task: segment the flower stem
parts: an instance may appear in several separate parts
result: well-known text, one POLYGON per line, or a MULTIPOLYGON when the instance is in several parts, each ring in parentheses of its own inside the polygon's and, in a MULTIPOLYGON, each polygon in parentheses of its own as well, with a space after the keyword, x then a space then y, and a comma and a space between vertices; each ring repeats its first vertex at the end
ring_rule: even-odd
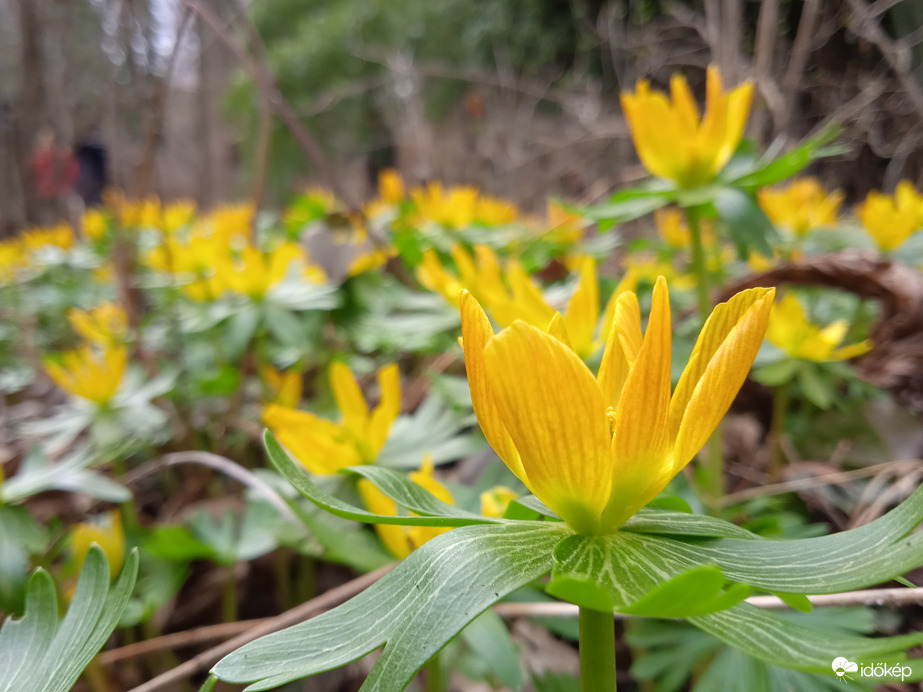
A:
POLYGON ((773 394, 773 409, 770 438, 770 454, 768 466, 769 483, 776 483, 781 481, 781 470, 783 463, 783 456, 781 443, 785 430, 785 424, 791 399, 789 382, 775 387, 773 394))
MULTIPOLYGON (((712 307, 708 271, 700 221, 700 210, 696 207, 687 207, 685 211, 690 232, 692 251, 692 270, 696 278, 698 312, 702 326, 710 315, 712 307)), ((704 462, 702 467, 701 488, 704 502, 710 507, 715 506, 724 494, 724 463, 721 428, 719 424, 706 445, 704 462)))
POLYGON ((614 629, 614 622, 612 614, 580 607, 579 612, 579 648, 580 670, 580 692, 616 692, 616 675, 614 629))

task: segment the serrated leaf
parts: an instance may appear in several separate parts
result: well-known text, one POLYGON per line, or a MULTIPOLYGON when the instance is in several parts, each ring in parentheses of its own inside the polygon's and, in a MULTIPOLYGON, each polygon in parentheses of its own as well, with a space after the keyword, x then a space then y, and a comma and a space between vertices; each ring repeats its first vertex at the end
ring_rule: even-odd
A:
POLYGON ((379 480, 387 478, 391 482, 388 486, 406 500, 421 508, 427 507, 432 516, 385 516, 372 513, 342 501, 315 485, 306 469, 292 458, 268 430, 264 436, 264 441, 271 463, 288 482, 305 497, 332 514, 344 518, 367 523, 386 523, 398 525, 425 526, 463 526, 478 523, 493 523, 499 521, 470 513, 443 503, 419 486, 404 478, 405 486, 395 479, 402 478, 395 472, 375 467, 371 474, 379 480))
POLYGON ((73 597, 63 620, 58 621, 57 598, 52 578, 42 569, 37 570, 30 580, 27 593, 25 616, 21 619, 7 619, 0 631, 0 692, 66 692, 72 688, 84 669, 104 644, 114 629, 127 603, 137 576, 138 552, 133 549, 128 556, 118 579, 110 589, 108 562, 102 549, 94 545, 88 553, 73 597))
POLYGON ((552 548, 568 531, 556 524, 523 522, 462 527, 441 535, 423 545, 374 585, 344 604, 309 621, 256 640, 219 661, 212 672, 225 681, 251 684, 246 690, 266 690, 315 673, 339 667, 385 645, 384 650, 361 688, 362 692, 394 692, 405 688, 417 670, 475 617, 506 594, 549 572, 552 548))

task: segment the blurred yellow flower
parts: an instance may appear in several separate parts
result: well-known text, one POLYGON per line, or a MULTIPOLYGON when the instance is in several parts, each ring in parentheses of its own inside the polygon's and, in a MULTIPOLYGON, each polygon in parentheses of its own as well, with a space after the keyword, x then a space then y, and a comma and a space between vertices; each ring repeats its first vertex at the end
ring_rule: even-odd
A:
MULTIPOLYGON (((375 529, 386 548, 398 559, 403 559, 426 542, 451 529, 447 528, 420 526, 403 526, 384 524, 376 524, 375 529)), ((396 517, 398 508, 394 501, 382 492, 368 479, 359 479, 358 489, 363 502, 371 513, 396 517)), ((419 470, 409 474, 411 480, 447 504, 454 505, 454 500, 448 489, 433 476, 433 463, 431 455, 426 455, 419 470)))
POLYGON ((380 399, 377 406, 370 410, 355 378, 347 366, 335 362, 330 369, 330 380, 335 400, 343 418, 338 424, 310 413, 274 404, 264 408, 263 421, 289 451, 312 472, 320 474, 331 474, 350 466, 373 463, 384 445, 392 424, 400 413, 401 401, 400 377, 397 364, 388 365, 378 373, 380 399))
POLYGON ((670 79, 671 97, 659 91, 652 91, 647 80, 639 81, 635 92, 622 92, 621 103, 641 162, 653 175, 670 180, 685 188, 696 187, 709 183, 726 164, 739 144, 748 118, 754 86, 748 81, 728 93, 723 91, 721 75, 717 67, 709 66, 706 79, 706 104, 704 117, 700 119, 699 111, 685 78, 676 74, 670 79))
POLYGON ((502 518, 506 511, 510 503, 518 497, 517 493, 509 488, 504 486, 494 486, 494 487, 480 494, 481 506, 481 514, 490 518, 502 518))
POLYGON ((697 281, 692 275, 679 271, 672 263, 659 260, 651 256, 643 254, 633 254, 626 257, 624 261, 624 273, 620 289, 635 291, 641 282, 654 284, 659 276, 665 277, 675 288, 685 291, 694 289, 697 281))
POLYGON ((775 226, 784 230, 801 239, 815 229, 836 226, 839 210, 844 198, 842 191, 828 192, 816 178, 801 178, 793 181, 786 187, 774 190, 768 188, 759 190, 757 194, 759 204, 775 226))
POLYGON ((908 180, 899 182, 893 197, 874 191, 870 192, 865 201, 858 210, 858 214, 865 228, 881 250, 886 252, 894 250, 901 246, 912 234, 923 226, 923 198, 908 180))
POLYGON ((29 257, 22 242, 18 239, 11 239, 4 241, 0 241, 0 281, 6 282, 14 280, 19 270, 29 266, 29 257))
POLYGON ((386 204, 393 205, 399 204, 405 198, 405 189, 404 182, 399 172, 393 169, 384 169, 379 173, 378 180, 378 190, 380 200, 386 204))
POLYGON ((386 264, 388 260, 397 255, 397 250, 392 247, 370 247, 368 248, 360 249, 350 262, 347 271, 347 276, 355 276, 371 270, 376 269, 386 264))
POLYGON ((107 347, 100 353, 96 352, 87 344, 75 350, 63 353, 60 362, 46 362, 45 369, 50 378, 62 389, 70 394, 104 406, 114 396, 120 385, 127 366, 127 349, 123 347, 107 347))
POLYGON ((94 240, 98 240, 105 236, 108 229, 108 217, 104 212, 98 209, 87 209, 83 215, 82 224, 83 231, 86 236, 94 240))
POLYGON ((214 258, 217 283, 226 290, 248 296, 257 300, 262 298, 285 278, 293 262, 303 269, 300 277, 311 283, 323 283, 326 278, 322 269, 308 262, 307 253, 301 246, 293 242, 286 242, 266 253, 249 244, 242 249, 237 257, 227 254, 214 258))
MULTIPOLYGON (((654 221, 661 239, 673 248, 687 248, 691 246, 691 234, 683 212, 676 208, 662 208, 654 211, 654 221)), ((712 247, 715 243, 715 237, 714 226, 710 219, 702 219, 700 223, 702 234, 702 242, 705 247, 712 247)))
POLYGON ((792 294, 787 294, 773 306, 766 336, 769 341, 784 351, 792 358, 820 362, 847 360, 867 353, 873 347, 869 340, 838 348, 848 330, 848 323, 844 320, 839 320, 823 328, 819 327, 808 320, 798 299, 792 294))
POLYGON ((123 564, 126 548, 121 516, 119 511, 115 510, 108 513, 101 523, 79 523, 73 526, 70 537, 76 571, 80 571, 92 544, 98 544, 104 552, 109 562, 109 568, 110 580, 114 580, 120 572, 123 564))
POLYGON ((547 223, 548 231, 543 235, 548 241, 567 244, 573 244, 582 238, 584 229, 588 223, 584 218, 577 214, 568 211, 559 205, 549 201, 546 207, 547 223))
POLYGON ((252 227, 255 215, 255 209, 251 203, 243 203, 234 205, 223 205, 216 208, 206 215, 199 218, 196 224, 198 231, 204 235, 212 235, 221 240, 229 247, 238 247, 247 242, 251 235, 252 227))
POLYGON ((488 226, 497 226, 515 221, 519 213, 517 208, 510 202, 487 196, 480 195, 478 189, 472 186, 462 186, 450 187, 447 192, 439 182, 431 182, 424 188, 417 188, 409 192, 418 212, 425 219, 452 229, 462 229, 478 223, 488 226))
POLYGON ((143 200, 128 200, 121 198, 118 208, 118 217, 121 226, 131 229, 150 228, 156 228, 160 226, 161 218, 161 204, 159 199, 154 197, 143 200))
POLYGON ((270 395, 266 400, 266 403, 277 404, 284 407, 293 408, 297 407, 301 400, 303 390, 302 373, 295 371, 281 372, 266 364, 260 370, 263 381, 270 395))
POLYGON ((26 231, 22 234, 21 239, 24 247, 29 250, 38 250, 44 247, 52 246, 64 249, 69 249, 73 247, 75 242, 74 232, 68 224, 64 223, 50 227, 35 228, 26 231))
POLYGON ((115 346, 124 342, 128 331, 128 318, 123 308, 111 302, 105 302, 87 312, 75 307, 68 311, 67 318, 74 330, 86 340, 92 343, 103 346, 115 346))
POLYGON ((756 355, 767 326, 775 289, 750 289, 717 306, 703 327, 688 363, 671 398, 671 322, 667 282, 661 277, 655 284, 646 334, 642 337, 640 308, 634 292, 619 295, 600 368, 595 377, 567 344, 521 320, 495 335, 483 310, 469 292, 461 298, 463 345, 474 411, 488 442, 527 488, 578 532, 591 535, 612 533, 663 490, 669 481, 697 454, 731 404, 756 355))
POLYGON ((196 205, 194 201, 188 200, 180 200, 164 207, 159 224, 160 229, 167 234, 172 234, 192 223, 195 217, 196 209, 196 205))

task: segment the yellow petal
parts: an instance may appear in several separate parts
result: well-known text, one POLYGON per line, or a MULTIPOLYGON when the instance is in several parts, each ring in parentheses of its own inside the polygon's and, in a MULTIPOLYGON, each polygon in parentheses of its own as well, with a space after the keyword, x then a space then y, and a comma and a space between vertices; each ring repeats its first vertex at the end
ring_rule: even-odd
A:
POLYGON ((612 324, 598 372, 598 381, 608 406, 617 407, 628 374, 638 355, 642 342, 641 321, 640 310, 636 295, 632 292, 627 292, 620 295, 614 305, 612 324))
POLYGON ((310 413, 275 405, 270 405, 264 409, 263 422, 276 436, 294 457, 314 473, 326 475, 335 473, 341 469, 362 464, 362 459, 355 445, 349 441, 340 426, 330 421, 322 419, 310 413))
POLYGON ((730 406, 744 381, 763 340, 776 289, 755 288, 738 294, 729 301, 716 307, 703 328, 686 369, 681 377, 671 404, 671 433, 675 435, 674 460, 674 474, 684 467, 706 442, 730 406))
POLYGON ((332 390, 337 406, 343 415, 344 425, 357 432, 364 430, 368 423, 369 413, 367 404, 358 383, 349 368, 341 362, 335 362, 330 366, 329 375, 332 390))
POLYGON ((672 330, 668 289, 665 278, 659 277, 654 287, 651 311, 643 342, 635 362, 629 373, 616 409, 612 450, 616 465, 615 486, 634 485, 648 475, 659 475, 661 466, 667 461, 669 444, 668 424, 670 399, 672 330))
POLYGON ((474 412, 487 441, 513 473, 525 484, 529 487, 521 462, 519 453, 499 416, 496 404, 490 395, 486 369, 484 362, 484 350, 488 342, 494 335, 489 320, 481 307, 469 292, 463 291, 460 298, 460 305, 465 363, 474 412))
POLYGON ((593 337, 599 317, 599 293, 595 260, 591 257, 586 257, 582 262, 580 268, 580 280, 569 302, 564 318, 567 328, 567 332, 571 337, 574 350, 583 358, 590 356, 594 349, 594 342, 593 337))
POLYGON ((829 360, 834 361, 848 360, 863 355, 868 352, 873 348, 873 343, 869 340, 863 340, 863 341, 847 346, 842 347, 833 351, 830 355, 829 360))
POLYGON ((412 481, 420 486, 439 499, 448 504, 454 505, 454 499, 448 489, 434 477, 434 466, 431 454, 427 454, 422 462, 420 470, 411 472, 409 476, 412 481))
POLYGON ((566 345, 573 350, 575 350, 570 338, 565 320, 559 313, 555 313, 546 331, 552 336, 566 345))
POLYGON ((370 453, 372 457, 371 461, 377 456, 387 439, 391 426, 400 413, 402 400, 399 367, 395 364, 389 364, 380 370, 378 374, 378 380, 380 391, 380 400, 371 415, 368 434, 370 453))
POLYGON ((594 377, 579 358, 570 348, 545 332, 519 320, 490 340, 483 354, 490 396, 496 404, 500 417, 519 453, 529 487, 553 510, 575 529, 583 533, 595 533, 598 527, 598 519, 608 499, 612 470, 609 461, 609 429, 603 396, 594 377))
MULTIPOLYGON (((363 502, 368 510, 376 514, 387 516, 397 516, 397 506, 395 502, 383 493, 370 481, 363 478, 358 481, 358 491, 363 502)), ((390 524, 375 524, 375 530, 385 547, 398 559, 402 559, 408 556, 412 550, 412 545, 404 527, 390 524)))

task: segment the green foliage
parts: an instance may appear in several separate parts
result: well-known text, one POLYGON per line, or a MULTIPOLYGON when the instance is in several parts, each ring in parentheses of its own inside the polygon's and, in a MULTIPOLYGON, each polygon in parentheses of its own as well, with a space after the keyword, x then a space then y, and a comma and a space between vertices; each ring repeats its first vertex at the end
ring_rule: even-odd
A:
POLYGON ((100 547, 94 546, 89 551, 75 592, 63 620, 58 620, 58 602, 53 581, 44 569, 37 570, 29 581, 24 616, 19 620, 7 619, 0 630, 0 692, 66 692, 71 689, 84 669, 104 644, 116 626, 129 598, 137 576, 138 560, 137 550, 130 552, 120 575, 111 588, 107 559, 100 547))

